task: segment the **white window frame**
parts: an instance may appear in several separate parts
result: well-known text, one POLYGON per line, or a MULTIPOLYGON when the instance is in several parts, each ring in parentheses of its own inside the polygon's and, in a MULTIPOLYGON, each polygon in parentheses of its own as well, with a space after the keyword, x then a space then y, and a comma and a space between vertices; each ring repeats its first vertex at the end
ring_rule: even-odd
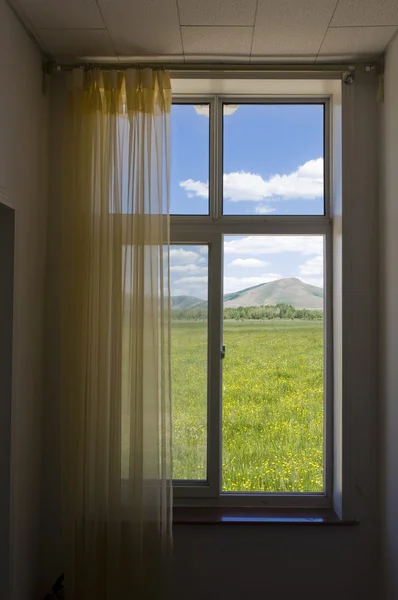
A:
POLYGON ((181 94, 175 93, 172 100, 179 104, 209 104, 213 117, 210 121, 210 166, 209 179, 210 215, 171 215, 171 244, 209 244, 209 303, 208 336, 208 397, 207 482, 173 481, 174 505, 179 506, 235 506, 324 508, 333 506, 333 316, 332 312, 333 258, 332 196, 333 148, 331 95, 323 93, 311 94, 248 94, 244 95, 228 94, 181 94), (221 399, 222 365, 221 354, 223 321, 222 316, 222 245, 223 235, 320 235, 324 236, 324 311, 324 491, 320 493, 222 492, 221 483, 221 399), (325 214, 321 216, 232 216, 222 215, 222 180, 223 172, 222 149, 222 103, 324 104, 324 116, 325 214))

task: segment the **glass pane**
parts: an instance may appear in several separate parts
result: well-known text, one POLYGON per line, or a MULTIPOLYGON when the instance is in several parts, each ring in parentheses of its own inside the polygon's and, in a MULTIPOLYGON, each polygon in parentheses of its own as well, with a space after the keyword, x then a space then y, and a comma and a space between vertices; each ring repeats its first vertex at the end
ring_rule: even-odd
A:
POLYGON ((324 105, 314 104, 253 104, 231 105, 225 104, 223 121, 224 131, 224 162, 223 213, 227 215, 324 215, 324 105))
POLYGON ((180 104, 173 104, 171 118, 171 206, 170 210, 171 214, 200 215, 209 215, 208 183, 209 177, 209 114, 210 108, 209 104, 200 105, 180 104))
POLYGON ((323 236, 225 236, 224 242, 224 340, 226 355, 223 364, 222 437, 222 489, 228 492, 322 492, 324 467, 324 409, 323 248, 323 236))
POLYGON ((173 478, 179 480, 207 480, 207 382, 208 332, 207 328, 208 314, 208 247, 204 245, 173 245, 170 254, 171 294, 172 322, 171 328, 172 338, 172 402, 173 424, 173 478))

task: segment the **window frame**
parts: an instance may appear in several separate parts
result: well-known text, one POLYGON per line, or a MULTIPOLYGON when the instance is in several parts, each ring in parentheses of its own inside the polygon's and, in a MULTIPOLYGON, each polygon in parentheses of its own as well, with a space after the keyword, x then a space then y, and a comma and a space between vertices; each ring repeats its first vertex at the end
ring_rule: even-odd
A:
POLYGON ((207 482, 191 482, 173 479, 174 501, 175 506, 218 506, 291 507, 311 508, 332 507, 333 503, 333 340, 332 285, 333 281, 332 264, 333 260, 331 206, 332 141, 330 96, 316 95, 305 97, 290 96, 207 94, 184 95, 174 94, 173 101, 177 104, 210 104, 209 193, 209 215, 170 215, 170 244, 209 244, 208 385, 207 482), (222 365, 221 354, 223 321, 222 314, 223 235, 268 235, 322 235, 324 239, 324 453, 324 491, 319 493, 239 492, 222 492, 221 479, 222 422, 221 417, 222 389, 222 365), (243 216, 222 214, 223 194, 223 103, 238 104, 324 104, 324 215, 257 215, 243 216))

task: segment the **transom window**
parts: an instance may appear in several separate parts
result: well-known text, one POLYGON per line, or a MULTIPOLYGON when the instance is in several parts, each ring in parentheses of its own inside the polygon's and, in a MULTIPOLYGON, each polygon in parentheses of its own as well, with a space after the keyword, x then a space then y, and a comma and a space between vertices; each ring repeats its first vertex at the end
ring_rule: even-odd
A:
POLYGON ((331 503, 331 462, 330 375, 331 337, 329 328, 330 266, 331 246, 329 209, 328 100, 324 98, 291 101, 262 98, 207 97, 176 97, 172 110, 171 244, 170 257, 172 325, 173 476, 176 504, 262 504, 314 506, 331 503))

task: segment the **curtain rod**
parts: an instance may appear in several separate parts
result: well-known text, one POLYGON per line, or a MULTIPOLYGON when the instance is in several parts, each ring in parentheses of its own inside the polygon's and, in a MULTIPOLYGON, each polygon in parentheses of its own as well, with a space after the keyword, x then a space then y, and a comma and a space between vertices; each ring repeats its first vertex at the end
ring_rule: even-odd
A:
MULTIPOLYGON (((351 64, 327 64, 323 63, 318 65, 310 64, 267 64, 263 63, 257 64, 245 64, 233 63, 229 64, 221 63, 172 63, 150 62, 110 63, 91 62, 72 64, 60 64, 50 61, 46 61, 44 68, 47 73, 51 73, 72 70, 76 68, 87 69, 117 70, 121 71, 131 68, 144 68, 163 69, 175 72, 199 73, 212 72, 235 73, 239 72, 246 73, 276 73, 280 72, 301 73, 343 73, 355 71, 355 65, 351 64)), ((375 63, 366 63, 367 70, 375 70, 375 63)))

